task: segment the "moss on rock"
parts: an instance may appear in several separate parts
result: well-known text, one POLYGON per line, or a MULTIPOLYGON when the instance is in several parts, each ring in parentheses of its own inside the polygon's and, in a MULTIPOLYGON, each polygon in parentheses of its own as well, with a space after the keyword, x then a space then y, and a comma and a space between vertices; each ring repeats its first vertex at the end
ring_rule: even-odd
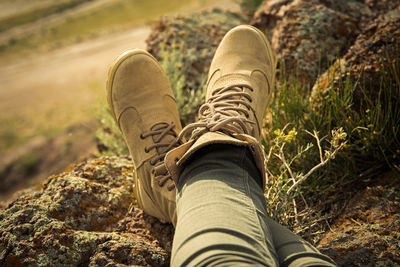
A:
MULTIPOLYGON (((133 168, 130 158, 122 157, 104 157, 77 164, 68 171, 51 177, 42 184, 42 190, 31 194, 24 194, 11 202, 0 213, 0 264, 9 266, 18 265, 47 266, 74 265, 105 265, 110 264, 149 265, 163 266, 168 264, 169 260, 168 251, 161 247, 162 242, 156 242, 152 232, 160 231, 160 224, 163 231, 173 226, 157 223, 148 216, 146 222, 142 219, 146 216, 136 207, 133 192, 133 168), (135 217, 135 230, 128 226, 130 217, 135 217), (143 234, 134 232, 139 229, 146 230, 143 234)), ((169 243, 165 248, 170 249, 169 243)))

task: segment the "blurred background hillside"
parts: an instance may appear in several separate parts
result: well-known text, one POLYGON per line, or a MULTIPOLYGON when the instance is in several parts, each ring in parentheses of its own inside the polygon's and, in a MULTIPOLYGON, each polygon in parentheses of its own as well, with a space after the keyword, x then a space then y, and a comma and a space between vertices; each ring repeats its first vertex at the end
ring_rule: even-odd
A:
POLYGON ((150 22, 163 15, 184 14, 216 7, 237 11, 240 7, 232 0, 151 0, 8 0, 0 0, 0 166, 0 200, 20 188, 35 184, 39 180, 61 171, 73 162, 96 152, 94 133, 98 126, 96 119, 96 111, 104 104, 105 88, 108 67, 122 51, 133 48, 146 48, 145 40, 150 33, 150 22))

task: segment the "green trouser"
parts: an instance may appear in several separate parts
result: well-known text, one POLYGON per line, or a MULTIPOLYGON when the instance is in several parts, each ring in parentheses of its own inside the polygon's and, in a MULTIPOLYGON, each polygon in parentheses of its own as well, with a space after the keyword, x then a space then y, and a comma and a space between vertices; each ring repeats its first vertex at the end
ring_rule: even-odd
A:
POLYGON ((253 161, 252 156, 247 148, 228 145, 210 145, 196 152, 186 166, 177 185, 177 222, 173 244, 171 266, 239 266, 248 265, 271 266, 336 266, 330 258, 318 252, 318 250, 295 234, 267 217, 266 204, 261 185, 261 176, 253 161))

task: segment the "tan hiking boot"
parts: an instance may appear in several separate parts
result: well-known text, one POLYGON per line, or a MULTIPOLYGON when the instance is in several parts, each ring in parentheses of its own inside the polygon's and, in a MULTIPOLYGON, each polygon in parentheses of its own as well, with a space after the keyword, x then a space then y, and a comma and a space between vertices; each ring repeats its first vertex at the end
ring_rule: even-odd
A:
POLYGON ((176 222, 175 200, 176 188, 164 165, 164 156, 169 150, 177 145, 176 137, 182 128, 180 122, 176 102, 167 77, 156 59, 144 50, 131 50, 122 54, 110 69, 107 84, 107 98, 113 117, 123 134, 133 160, 135 171, 135 196, 139 205, 146 213, 156 217, 165 222, 176 222))
POLYGON ((199 108, 199 121, 185 127, 179 136, 183 136, 188 132, 192 131, 191 137, 188 142, 168 152, 165 161, 167 168, 173 179, 177 183, 185 162, 194 152, 203 147, 212 144, 230 144, 249 147, 254 157, 255 162, 261 173, 265 184, 266 176, 263 150, 259 142, 261 131, 261 124, 273 90, 275 73, 275 62, 270 45, 263 33, 257 29, 251 26, 242 25, 230 30, 224 37, 216 51, 209 71, 206 96, 206 102, 199 108))

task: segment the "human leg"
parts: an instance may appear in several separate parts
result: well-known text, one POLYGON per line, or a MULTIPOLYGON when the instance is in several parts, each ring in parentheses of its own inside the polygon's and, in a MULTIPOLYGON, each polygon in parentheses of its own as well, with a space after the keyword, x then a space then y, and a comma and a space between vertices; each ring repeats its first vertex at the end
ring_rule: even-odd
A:
POLYGON ((328 266, 332 267, 337 265, 329 257, 320 253, 316 248, 306 241, 285 227, 268 217, 266 217, 264 223, 268 226, 272 233, 272 241, 277 254, 279 259, 279 265, 282 266, 296 267, 301 266, 301 267, 316 266, 328 266))
POLYGON ((232 266, 243 265, 278 266, 277 255, 273 247, 271 232, 264 222, 266 218, 265 201, 261 187, 256 183, 262 179, 246 146, 217 145, 206 146, 199 150, 187 164, 179 180, 177 187, 177 215, 178 219, 173 244, 171 266, 232 266))
POLYGON ((177 188, 177 213, 178 221, 174 238, 172 255, 171 266, 202 266, 213 265, 224 266, 251 265, 274 266, 335 266, 334 262, 328 257, 320 253, 317 249, 297 235, 268 217, 266 209, 266 202, 260 183, 262 179, 248 149, 244 147, 225 145, 212 145, 201 149, 190 159, 181 175, 177 188))

